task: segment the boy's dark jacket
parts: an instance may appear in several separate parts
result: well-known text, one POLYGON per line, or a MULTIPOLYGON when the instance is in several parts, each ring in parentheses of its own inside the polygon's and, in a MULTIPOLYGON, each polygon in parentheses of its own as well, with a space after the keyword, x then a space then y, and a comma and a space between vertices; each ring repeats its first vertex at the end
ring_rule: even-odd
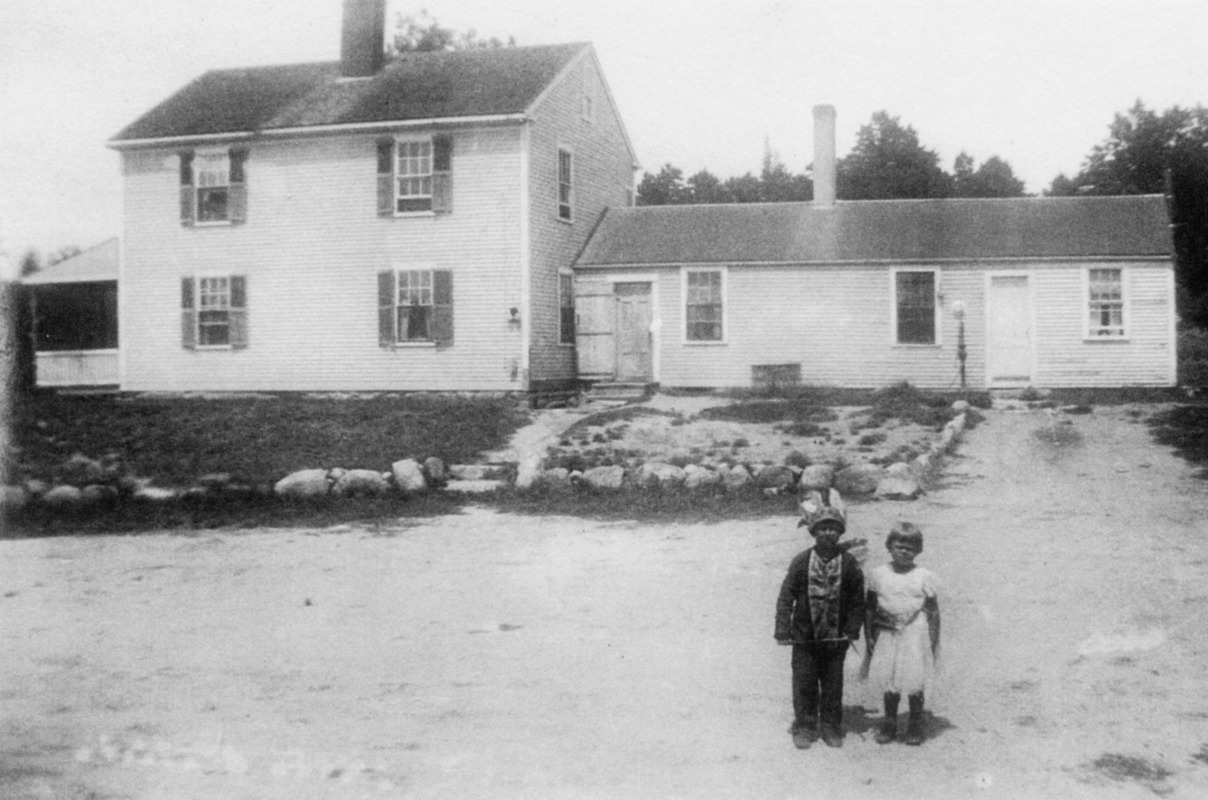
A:
MULTIPOLYGON (((809 560, 813 547, 797 555, 791 563, 779 593, 776 610, 775 639, 802 643, 814 640, 808 601, 808 572, 809 560)), ((855 558, 843 550, 838 557, 842 559, 841 565, 839 627, 843 634, 853 641, 858 640, 865 616, 865 594, 863 573, 855 558)))

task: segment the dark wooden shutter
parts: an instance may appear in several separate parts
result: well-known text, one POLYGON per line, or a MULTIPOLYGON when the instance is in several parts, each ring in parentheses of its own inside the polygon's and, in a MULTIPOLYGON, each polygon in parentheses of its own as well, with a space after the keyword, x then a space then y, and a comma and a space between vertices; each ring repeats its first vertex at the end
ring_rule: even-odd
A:
POLYGON ((194 299, 194 281, 192 277, 183 277, 181 283, 181 302, 182 316, 181 320, 182 346, 187 349, 195 349, 197 340, 196 335, 196 313, 194 299))
POLYGON ((444 135, 433 138, 433 211, 437 213, 451 213, 453 209, 453 196, 452 153, 453 141, 451 136, 444 135))
POLYGON ((394 164, 394 141, 389 139, 379 139, 376 144, 377 150, 377 210, 379 216, 392 216, 395 212, 394 164))
POLYGON ((181 225, 192 226, 195 220, 195 198, 193 172, 193 154, 190 150, 179 154, 180 164, 180 215, 181 225))
POLYGON ((438 345, 446 346, 453 344, 453 281, 452 272, 448 270, 435 270, 433 274, 433 316, 432 331, 433 341, 438 345))
POLYGON ((248 347, 248 328, 246 292, 247 280, 245 276, 230 276, 230 307, 228 311, 229 327, 229 340, 231 348, 240 349, 248 347))
POLYGON ((393 271, 378 273, 379 342, 382 347, 391 347, 396 343, 395 324, 396 317, 395 310, 395 275, 393 271))
POLYGON ((229 153, 228 217, 230 222, 234 224, 247 222, 247 196, 246 163, 248 155, 248 151, 244 149, 232 149, 229 153))

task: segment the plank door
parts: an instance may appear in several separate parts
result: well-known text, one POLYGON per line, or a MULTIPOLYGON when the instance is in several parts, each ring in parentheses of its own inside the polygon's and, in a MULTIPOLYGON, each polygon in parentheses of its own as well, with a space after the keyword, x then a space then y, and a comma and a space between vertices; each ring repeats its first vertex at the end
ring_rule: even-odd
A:
POLYGON ((617 381, 650 381, 652 377, 652 350, 651 323, 652 319, 651 286, 648 282, 635 283, 615 283, 617 344, 616 355, 617 366, 616 375, 617 381))
POLYGON ((1030 295, 1027 275, 990 276, 987 330, 987 378, 990 386, 1029 385, 1033 379, 1033 352, 1030 295))
POLYGON ((576 345, 578 370, 579 377, 612 379, 616 372, 616 349, 614 328, 616 323, 616 300, 611 283, 603 281, 589 281, 575 280, 576 345))

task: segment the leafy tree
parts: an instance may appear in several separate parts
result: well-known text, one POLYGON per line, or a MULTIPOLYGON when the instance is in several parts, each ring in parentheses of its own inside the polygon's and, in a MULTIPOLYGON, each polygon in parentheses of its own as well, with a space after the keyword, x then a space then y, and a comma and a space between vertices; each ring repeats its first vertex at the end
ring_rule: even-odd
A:
POLYGON ((691 202, 691 194, 682 177, 682 170, 668 163, 663 166, 658 174, 645 173, 637 188, 637 205, 664 205, 683 204, 691 202))
POLYGON ((686 180, 693 203, 702 204, 715 204, 731 202, 729 193, 725 189, 721 181, 715 176, 706 170, 701 170, 686 180))
POLYGON ((1179 313, 1184 320, 1208 328, 1208 109, 1198 105, 1191 109, 1175 106, 1161 112, 1147 108, 1139 99, 1126 113, 1114 115, 1106 141, 1093 146, 1080 171, 1071 178, 1064 175, 1055 177, 1047 192, 1051 195, 1106 195, 1164 193, 1169 195, 1179 295, 1179 313))
POLYGON ((37 251, 30 249, 25 252, 20 261, 19 272, 20 277, 24 278, 35 273, 41 269, 41 260, 37 251))
POLYGON ((509 37, 506 42, 496 37, 481 40, 474 29, 459 33, 450 28, 441 27, 435 18, 429 15, 426 9, 421 9, 418 15, 405 15, 400 13, 397 18, 392 50, 395 55, 410 52, 418 52, 460 50, 483 48, 496 48, 516 45, 515 37, 509 37))
POLYGON ((963 151, 955 159, 952 187, 952 196, 969 198, 980 197, 1020 197, 1025 195, 1025 184, 1015 176, 1012 168, 1007 162, 997 156, 992 156, 975 170, 973 158, 963 151))
POLYGON ((899 118, 880 110, 874 113, 870 123, 861 127, 857 136, 857 142, 851 153, 837 164, 837 197, 850 200, 869 199, 939 198, 950 196, 952 179, 940 166, 938 153, 923 147, 913 127, 901 124, 899 118))

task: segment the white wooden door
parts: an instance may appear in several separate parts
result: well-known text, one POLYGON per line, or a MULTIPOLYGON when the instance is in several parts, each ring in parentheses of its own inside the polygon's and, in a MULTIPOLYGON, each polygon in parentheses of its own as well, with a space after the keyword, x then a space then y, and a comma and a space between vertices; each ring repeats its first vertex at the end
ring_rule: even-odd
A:
POLYGON ((652 316, 650 283, 615 283, 617 307, 617 379, 624 381, 649 381, 652 376, 651 320, 652 316))
POLYGON ((612 378, 616 371, 616 350, 614 329, 616 313, 616 300, 611 283, 604 281, 585 281, 575 280, 576 343, 578 371, 579 376, 593 378, 612 378))
POLYGON ((990 276, 987 328, 987 375, 989 386, 1029 385, 1033 378, 1033 352, 1030 297, 1027 275, 990 276))

